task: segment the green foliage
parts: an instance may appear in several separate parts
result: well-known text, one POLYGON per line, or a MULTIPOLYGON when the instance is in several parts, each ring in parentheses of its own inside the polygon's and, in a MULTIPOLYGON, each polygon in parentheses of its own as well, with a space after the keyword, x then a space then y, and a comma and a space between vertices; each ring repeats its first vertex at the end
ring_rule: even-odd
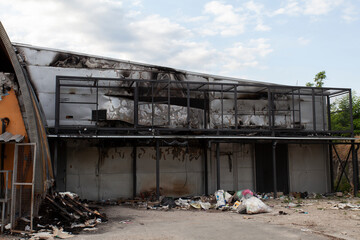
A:
POLYGON ((324 80, 325 80, 327 76, 326 77, 326 72, 324 71, 322 71, 316 74, 314 79, 314 83, 308 82, 306 84, 307 87, 322 87, 324 84, 324 80))
POLYGON ((324 84, 324 80, 325 80, 327 76, 326 77, 326 72, 324 71, 322 71, 318 73, 315 75, 314 82, 317 84, 314 86, 318 87, 322 87, 324 84))
MULTIPOLYGON (((331 120, 331 126, 332 130, 336 130, 343 131, 350 130, 350 110, 349 112, 350 107, 349 96, 347 95, 335 101, 335 103, 331 105, 331 113, 332 111, 331 120)), ((353 92, 352 97, 353 113, 353 117, 354 131, 356 135, 360 134, 360 97, 356 96, 356 92, 353 92)))
MULTIPOLYGON (((351 191, 352 187, 351 186, 347 180, 346 177, 342 176, 341 181, 340 181, 338 190, 342 192, 343 192, 347 193, 351 191)), ((337 184, 338 180, 337 181, 336 179, 335 184, 337 184)), ((337 187, 338 186, 334 186, 336 190, 337 187)))

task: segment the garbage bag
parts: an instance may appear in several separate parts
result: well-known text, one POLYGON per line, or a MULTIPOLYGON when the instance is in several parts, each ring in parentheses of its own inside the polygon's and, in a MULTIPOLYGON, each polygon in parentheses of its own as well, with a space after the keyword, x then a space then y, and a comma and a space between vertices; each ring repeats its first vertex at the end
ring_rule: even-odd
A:
POLYGON ((236 193, 237 197, 241 200, 244 196, 244 198, 249 198, 254 195, 252 191, 248 189, 244 189, 246 190, 241 190, 236 193))
POLYGON ((200 202, 198 201, 191 201, 190 204, 190 206, 194 207, 192 208, 200 209, 201 207, 200 202))
POLYGON ((178 198, 180 199, 175 200, 175 204, 180 207, 183 208, 188 208, 190 207, 189 200, 185 199, 184 199, 178 198))
POLYGON ((224 191, 225 190, 219 190, 215 192, 215 194, 217 202, 216 206, 217 208, 221 208, 221 207, 225 206, 226 202, 225 204, 224 191))
POLYGON ((249 214, 263 213, 267 213, 272 211, 271 208, 264 203, 259 199, 253 196, 247 199, 243 199, 243 204, 246 208, 246 213, 249 214))
POLYGON ((174 199, 171 197, 164 197, 161 202, 161 205, 164 206, 169 206, 170 209, 176 207, 176 205, 174 199))
POLYGON ((201 208, 205 210, 206 210, 210 209, 211 205, 209 202, 200 202, 201 208))
POLYGON ((229 203, 231 201, 232 197, 232 195, 227 192, 224 192, 224 198, 226 203, 229 203))

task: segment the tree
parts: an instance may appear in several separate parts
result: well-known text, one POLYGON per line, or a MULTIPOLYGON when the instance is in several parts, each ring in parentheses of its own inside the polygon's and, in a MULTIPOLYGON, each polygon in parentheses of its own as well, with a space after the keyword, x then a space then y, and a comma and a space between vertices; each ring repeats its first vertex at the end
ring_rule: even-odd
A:
MULTIPOLYGON (((331 126, 332 130, 337 130, 341 131, 350 130, 350 113, 349 109, 350 109, 349 95, 347 95, 335 101, 331 106, 331 126)), ((360 134, 360 97, 356 95, 355 91, 352 94, 352 103, 353 119, 354 131, 356 135, 360 134)))
POLYGON ((315 76, 314 81, 315 83, 316 84, 309 82, 306 83, 306 86, 309 87, 314 87, 314 84, 316 88, 317 87, 322 87, 324 84, 324 80, 325 80, 327 76, 326 77, 326 72, 324 71, 322 71, 318 73, 315 76))

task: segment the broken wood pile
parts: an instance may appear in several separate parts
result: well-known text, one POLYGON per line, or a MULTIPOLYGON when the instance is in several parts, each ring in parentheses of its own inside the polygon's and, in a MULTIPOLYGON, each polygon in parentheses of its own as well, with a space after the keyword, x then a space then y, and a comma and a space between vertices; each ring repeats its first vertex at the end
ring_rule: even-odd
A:
POLYGON ((69 232, 76 233, 86 228, 94 228, 97 224, 108 220, 105 215, 100 213, 96 207, 91 207, 85 203, 82 203, 77 195, 73 193, 67 192, 61 192, 47 195, 40 209, 39 217, 34 219, 34 230, 46 229, 50 229, 54 226, 61 228, 69 232))

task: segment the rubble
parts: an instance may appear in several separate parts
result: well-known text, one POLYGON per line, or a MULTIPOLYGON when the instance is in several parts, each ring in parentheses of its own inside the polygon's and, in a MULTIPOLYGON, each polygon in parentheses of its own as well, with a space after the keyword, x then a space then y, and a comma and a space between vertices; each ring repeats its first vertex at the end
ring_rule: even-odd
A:
MULTIPOLYGON (((96 230, 95 226, 102 222, 107 221, 107 217, 99 212, 97 208, 91 207, 87 203, 82 203, 76 194, 68 192, 61 192, 59 193, 47 194, 40 208, 39 216, 34 218, 33 223, 33 232, 30 231, 30 221, 27 217, 22 217, 16 220, 17 227, 21 229, 23 227, 25 236, 27 233, 31 240, 44 239, 53 239, 58 238, 63 239, 70 238, 82 230, 89 231, 94 231, 96 230)), ((6 226, 5 229, 9 230, 10 226, 6 226)))
POLYGON ((152 192, 141 194, 140 198, 132 200, 120 200, 119 203, 130 205, 151 210, 168 210, 172 209, 187 210, 203 210, 207 211, 211 209, 216 209, 224 211, 230 211, 234 212, 251 214, 262 213, 266 213, 271 211, 271 208, 264 203, 249 189, 245 189, 237 192, 228 192, 223 190, 219 190, 214 193, 214 195, 206 196, 197 196, 189 198, 181 198, 175 199, 171 197, 160 196, 161 201, 157 201, 152 192), (148 195, 148 198, 144 197, 148 195))
POLYGON ((348 209, 354 211, 360 211, 360 206, 359 204, 343 203, 339 203, 330 208, 331 209, 335 210, 344 209, 348 209))

